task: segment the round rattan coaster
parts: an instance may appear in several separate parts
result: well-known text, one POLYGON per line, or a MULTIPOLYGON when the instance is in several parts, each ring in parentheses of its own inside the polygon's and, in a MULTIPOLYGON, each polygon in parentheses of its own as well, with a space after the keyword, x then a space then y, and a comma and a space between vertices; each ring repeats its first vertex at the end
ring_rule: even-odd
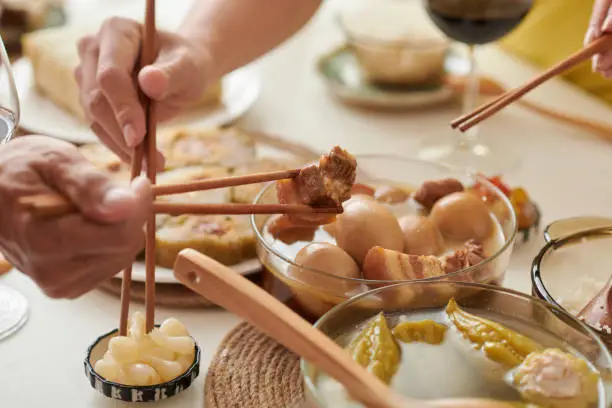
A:
POLYGON ((210 364, 205 385, 205 400, 207 408, 288 408, 302 406, 304 396, 299 366, 299 358, 294 354, 247 323, 241 323, 228 334, 217 351, 210 364))
MULTIPOLYGON (((158 283, 155 285, 156 297, 156 304, 159 306, 181 308, 200 308, 217 307, 215 305, 200 295, 179 284, 164 284, 158 283)), ((109 294, 119 297, 121 296, 121 279, 114 279, 114 278, 102 283, 98 288, 109 294)), ((130 300, 144 304, 145 292, 145 286, 143 282, 132 281, 130 300)), ((249 276, 249 279, 259 284, 261 274, 257 273, 249 276)))

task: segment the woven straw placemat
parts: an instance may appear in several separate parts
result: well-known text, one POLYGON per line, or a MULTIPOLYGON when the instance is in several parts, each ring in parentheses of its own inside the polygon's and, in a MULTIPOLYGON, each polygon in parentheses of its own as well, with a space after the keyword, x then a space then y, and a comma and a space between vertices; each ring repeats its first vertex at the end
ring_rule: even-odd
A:
POLYGON ((241 323, 230 332, 222 342, 210 364, 205 385, 205 408, 293 408, 303 406, 304 395, 300 373, 298 356, 288 350, 247 323, 241 323))
MULTIPOLYGON (((156 306, 183 308, 200 308, 217 307, 215 305, 200 295, 180 284, 164 284, 158 283, 155 285, 156 297, 156 306)), ((121 288, 122 280, 113 278, 102 283, 98 288, 107 293, 117 297, 121 297, 121 288)), ((145 292, 145 286, 143 282, 132 281, 130 300, 144 304, 145 292)), ((247 277, 257 284, 261 284, 261 273, 256 273, 247 277)))

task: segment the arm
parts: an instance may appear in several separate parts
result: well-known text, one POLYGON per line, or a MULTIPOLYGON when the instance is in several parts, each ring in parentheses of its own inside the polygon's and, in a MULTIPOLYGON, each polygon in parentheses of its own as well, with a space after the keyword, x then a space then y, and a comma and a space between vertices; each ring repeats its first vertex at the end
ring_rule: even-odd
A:
POLYGON ((211 61, 210 80, 217 79, 229 72, 254 60, 280 44, 295 33, 308 22, 321 4, 321 0, 212 0, 208 1, 196 0, 178 33, 208 49, 211 61))

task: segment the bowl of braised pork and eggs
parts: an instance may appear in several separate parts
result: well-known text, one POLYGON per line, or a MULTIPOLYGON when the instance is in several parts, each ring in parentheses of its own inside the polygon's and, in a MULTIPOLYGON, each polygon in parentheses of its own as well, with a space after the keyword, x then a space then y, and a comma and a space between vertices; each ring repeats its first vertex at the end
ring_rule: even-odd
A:
POLYGON ((515 212, 507 196, 485 178, 464 171, 426 161, 383 155, 354 156, 337 147, 317 162, 303 168, 298 177, 266 185, 256 199, 255 203, 264 204, 299 202, 314 206, 342 205, 342 211, 339 215, 321 214, 253 215, 251 219, 257 240, 257 254, 265 269, 264 288, 305 316, 315 319, 347 299, 372 289, 403 281, 451 280, 495 284, 501 284, 512 250, 517 228, 515 212))

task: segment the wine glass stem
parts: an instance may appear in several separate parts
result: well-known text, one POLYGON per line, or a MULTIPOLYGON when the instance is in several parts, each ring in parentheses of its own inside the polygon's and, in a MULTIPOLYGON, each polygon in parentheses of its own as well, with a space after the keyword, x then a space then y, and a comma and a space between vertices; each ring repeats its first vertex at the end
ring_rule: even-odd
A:
MULTIPOLYGON (((475 56, 475 45, 468 45, 468 60, 469 68, 466 86, 464 92, 462 110, 464 115, 472 111, 476 106, 479 94, 479 82, 476 59, 475 56)), ((459 146, 462 148, 469 148, 475 141, 477 130, 477 125, 466 132, 461 132, 459 138, 459 146)))

